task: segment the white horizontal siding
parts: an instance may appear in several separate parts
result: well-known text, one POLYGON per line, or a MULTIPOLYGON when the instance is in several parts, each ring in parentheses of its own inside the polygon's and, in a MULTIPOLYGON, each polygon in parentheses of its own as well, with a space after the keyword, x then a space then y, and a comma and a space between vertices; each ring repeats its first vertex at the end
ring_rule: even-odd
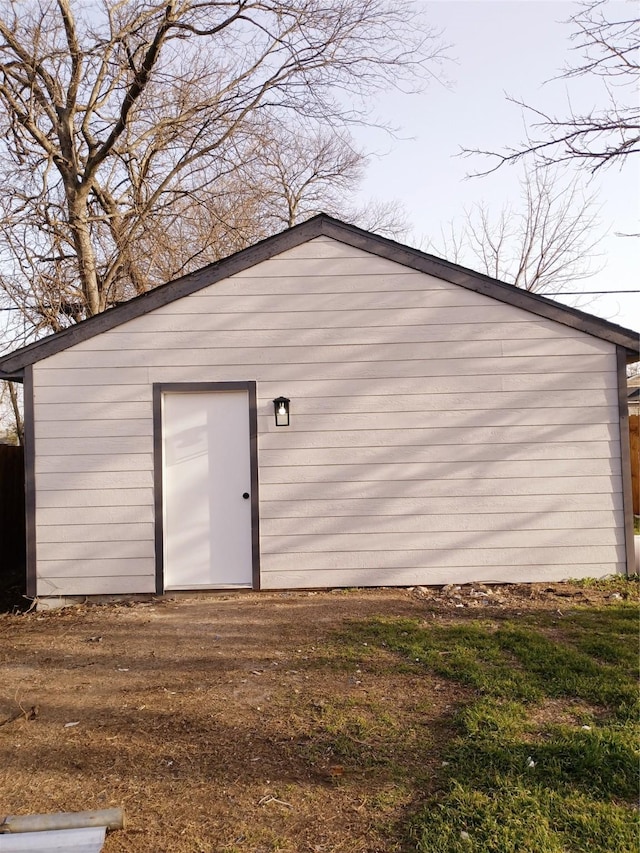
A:
MULTIPOLYGON (((581 373, 574 361, 569 361, 563 356, 534 360, 527 358, 499 358, 451 359, 432 361, 417 359, 389 361, 375 361, 375 352, 371 353, 372 358, 357 362, 328 361, 317 363, 308 361, 308 352, 303 348, 296 358, 294 353, 289 353, 287 358, 271 365, 282 382, 297 381, 308 378, 312 367, 317 380, 339 381, 347 380, 352 383, 360 380, 405 377, 426 378, 459 376, 462 371, 468 375, 468 382, 475 383, 475 376, 486 376, 496 378, 518 375, 524 370, 554 373, 561 371, 566 374, 581 373)), ((264 370, 265 363, 270 364, 269 349, 264 349, 250 363, 210 365, 199 363, 199 359, 175 358, 154 356, 154 361, 160 362, 149 369, 150 382, 163 381, 156 377, 173 377, 165 381, 189 381, 184 378, 195 374, 211 377, 205 381, 217 381, 218 376, 231 375, 234 381, 242 381, 248 376, 260 375, 264 370)), ((584 370, 606 374, 604 356, 592 355, 580 359, 584 364, 584 370)), ((92 369, 84 371, 73 370, 71 378, 91 379, 92 369), (87 376, 79 376, 83 371, 87 376)), ((523 387, 525 381, 521 380, 514 388, 523 387)), ((230 362, 228 355, 222 362, 230 362)))
MULTIPOLYGON (((120 401, 114 402, 90 402, 83 399, 81 409, 84 420, 91 420, 120 419, 124 421, 142 419, 148 419, 150 412, 150 401, 142 402, 124 402, 120 401)), ((75 420, 77 416, 76 408, 68 402, 56 402, 50 403, 41 403, 39 407, 39 421, 62 421, 75 420)))
POLYGON ((56 492, 61 491, 65 492, 72 491, 112 489, 127 489, 138 490, 144 487, 153 488, 153 472, 148 470, 140 471, 141 470, 123 471, 86 470, 82 472, 42 473, 37 475, 38 488, 41 493, 51 491, 56 492))
MULTIPOLYGON (((151 487, 145 489, 124 487, 116 488, 82 489, 75 487, 68 489, 63 486, 49 490, 39 488, 41 477, 37 476, 36 480, 38 484, 37 503, 38 510, 52 508, 75 511, 65 512, 64 516, 58 519, 57 524, 73 524, 75 519, 82 517, 82 513, 77 511, 106 507, 138 507, 145 506, 153 510, 153 501, 154 493, 151 487)), ((38 512, 38 521, 40 517, 38 512)))
POLYGON ((524 530, 552 531, 557 530, 564 534, 568 531, 579 531, 601 529, 608 533, 620 526, 623 520, 622 511, 590 511, 565 509, 546 513, 518 512, 512 511, 507 514, 491 513, 445 514, 405 514, 391 515, 377 514, 344 516, 336 515, 312 516, 305 519, 303 526, 298 521, 296 529, 304 529, 305 534, 293 533, 289 517, 263 517, 261 521, 261 533, 264 538, 292 535, 322 536, 340 534, 345 535, 391 533, 428 533, 437 532, 457 535, 462 532, 472 531, 476 533, 487 534, 496 531, 506 531, 519 535, 524 530))
MULTIPOLYGON (((483 294, 451 285, 437 290, 428 290, 419 288, 402 291, 402 303, 399 309, 396 289, 392 288, 372 294, 368 292, 344 292, 336 300, 336 294, 312 293, 307 292, 302 281, 301 288, 296 294, 274 294, 254 295, 241 290, 231 295, 220 295, 221 291, 216 288, 204 290, 189 297, 159 308, 155 313, 181 314, 204 313, 220 315, 241 314, 243 310, 255 315, 285 312, 290 313, 309 313, 337 312, 370 311, 386 314, 388 310, 422 309, 433 311, 442 308, 456 308, 462 322, 469 321, 469 313, 459 309, 468 309, 489 312, 495 309, 483 294), (239 307, 239 297, 243 299, 239 307)), ((525 314, 521 321, 526 322, 530 318, 525 314)), ((349 276, 358 274, 349 269, 349 276)))
MULTIPOLYGON (((375 552, 383 559, 382 554, 389 552, 415 551, 419 552, 447 550, 453 552, 466 550, 469 554, 478 549, 520 548, 523 534, 518 530, 502 531, 478 531, 430 532, 427 538, 422 531, 396 533, 386 532, 367 532, 366 543, 366 552, 375 552)), ((540 529, 536 531, 536 541, 540 547, 587 547, 615 545, 619 544, 615 529, 595 528, 587 530, 540 529)), ((289 535, 287 541, 287 554, 350 553, 364 538, 358 533, 340 534, 324 533, 318 534, 289 535)), ((264 536, 262 554, 267 561, 280 553, 278 536, 264 536)))
MULTIPOLYGON (((548 407, 511 409, 501 408, 454 411, 430 411, 426 416, 424 411, 398 411, 393 405, 392 414, 397 414, 404 430, 427 428, 432 429, 466 428, 472 424, 477 428, 506 426, 515 427, 573 425, 577 422, 580 426, 609 425, 610 408, 605 406, 569 409, 548 407)), ((328 414, 296 411, 296 427, 301 432, 309 431, 362 430, 379 429, 381 416, 385 409, 384 403, 377 411, 333 413, 328 414)), ((274 415, 262 409, 261 414, 260 431, 268 431, 274 415)), ((393 429, 393 424, 389 423, 386 428, 393 429)), ((391 403, 387 399, 387 409, 391 403)))
MULTIPOLYGON (((608 460, 619 472, 619 444, 613 441, 588 442, 552 442, 546 441, 512 445, 492 444, 436 445, 422 446, 408 443, 404 445, 389 444, 378 447, 363 447, 358 450, 357 459, 361 462, 400 463, 457 463, 456 470, 460 470, 464 463, 483 462, 516 462, 537 463, 528 465, 532 476, 536 475, 539 461, 553 460, 557 471, 560 464, 572 465, 575 459, 588 463, 593 460, 608 460)), ((293 465, 301 468, 308 465, 344 465, 355 464, 353 451, 350 447, 290 448, 275 447, 271 449, 262 448, 260 456, 260 465, 262 473, 269 467, 293 465)), ((469 471, 469 476, 474 476, 473 471, 469 471)))
POLYGON ((412 568, 392 566, 381 569, 371 567, 358 569, 341 567, 334 570, 326 570, 311 566, 307 571, 272 571, 264 573, 262 588, 266 590, 285 589, 303 589, 341 587, 370 587, 432 585, 442 585, 454 582, 460 584, 476 582, 493 583, 510 583, 517 579, 521 583, 549 582, 578 577, 603 577, 611 573, 611 563, 606 561, 601 563, 581 563, 579 569, 568 562, 517 565, 483 566, 476 563, 470 566, 423 566, 412 568))
MULTIPOLYGON (((598 495, 612 491, 617 492, 621 490, 620 477, 591 477, 499 479, 452 479, 428 480, 416 478, 392 479, 383 478, 367 480, 352 479, 347 482, 337 480, 333 471, 334 477, 328 477, 323 472, 317 477, 306 482, 293 482, 270 484, 262 482, 261 487, 261 498, 265 501, 298 500, 314 499, 325 483, 333 500, 420 497, 435 499, 459 498, 466 501, 480 497, 500 497, 504 496, 527 497, 532 495, 565 496, 594 494, 598 495)), ((401 476, 402 470, 395 477, 401 476)))
MULTIPOLYGON (((298 346, 227 348, 165 349, 137 351, 127 350, 88 352, 83 354, 83 369, 124 368, 134 360, 144 359, 149 367, 180 366, 204 367, 213 366, 250 366, 253 370, 267 358, 273 364, 292 368, 291 361, 296 360, 295 367, 302 368, 307 365, 325 365, 331 377, 331 364, 347 369, 353 364, 375 364, 374 376, 389 374, 376 372, 386 365, 397 371, 397 364, 421 363, 421 370, 410 375, 425 376, 456 375, 459 361, 468 364, 467 373, 491 375, 526 371, 528 366, 549 371, 581 372, 576 359, 570 361, 565 353, 546 353, 537 355, 534 363, 530 366, 531 356, 527 354, 502 357, 500 345, 489 341, 475 341, 453 348, 445 344, 421 343, 405 343, 370 345, 298 346)), ((608 363, 608 355, 591 351, 581 354, 587 367, 594 371, 604 371, 608 363)), ((66 365, 74 369, 77 364, 77 355, 72 351, 66 351, 56 357, 58 370, 66 365)))
MULTIPOLYGON (((411 324, 403 331, 402 340, 408 343, 428 343, 446 345, 452 350, 476 340, 499 341, 516 346, 516 353, 519 345, 526 349, 535 347, 538 351, 548 345, 554 350, 578 350, 582 352, 602 352, 599 340, 592 344, 584 340, 576 330, 566 328, 561 339, 550 329, 535 321, 518 323, 480 324, 468 322, 457 325, 411 324)), ((283 344, 282 330, 253 329, 249 341, 246 331, 221 331, 215 328, 215 321, 206 314, 201 320, 197 329, 162 329, 171 332, 167 345, 168 349, 246 348, 248 343, 255 347, 277 347, 283 344), (201 328, 207 318, 211 328, 201 328)), ((158 331, 114 331, 110 333, 114 340, 97 336, 78 345, 84 352, 98 352, 116 349, 127 350, 136 349, 145 350, 157 348, 158 331)), ((288 328, 286 338, 287 346, 329 346, 344 343, 344 333, 332 326, 324 327, 317 325, 312 328, 288 328)), ((350 332, 350 343, 358 345, 377 345, 398 342, 398 327, 391 325, 378 325, 367 327, 351 327, 350 332)))
MULTIPOLYGON (((192 313, 162 315, 157 312, 167 311, 167 307, 159 308, 149 318, 147 333, 215 331, 226 332, 238 331, 251 332, 266 330, 292 332, 299 330, 384 327, 447 326, 455 323, 499 326, 504 323, 512 324, 520 322, 528 327, 530 315, 510 306, 500 304, 495 307, 469 308, 464 314, 459 307, 378 309, 308 311, 304 312, 274 311, 257 318, 254 312, 247 307, 247 313, 215 313, 215 329, 210 329, 213 324, 212 315, 205 314, 206 305, 192 305, 192 313), (515 320, 513 312, 519 312, 515 320)), ((472 336, 492 340, 491 329, 480 329, 472 336)), ((561 327, 563 339, 569 340, 572 336, 561 327)), ((440 340, 439 330, 435 330, 430 340, 440 340)), ((454 340, 467 340, 459 336, 455 336, 454 340)), ((141 318, 130 322, 137 323, 141 318)))
MULTIPOLYGON (((302 396, 296 401, 296 415, 321 414, 379 413, 388 410, 391 404, 394 412, 419 412, 423 415, 428 412, 459 412, 466 409, 475 412, 491 411, 495 412, 521 410, 530 412, 530 392, 516 392, 504 391, 499 394, 468 391, 464 394, 434 393, 394 394, 391 402, 388 395, 369 394, 354 396, 334 396, 324 397, 302 396)), ((537 394, 537 409, 549 408, 563 412, 567 411, 566 416, 576 419, 586 416, 589 411, 603 407, 607 409, 616 402, 615 389, 602 389, 589 393, 589 407, 585 407, 585 394, 581 391, 550 391, 537 394), (579 407, 583 412, 568 411, 579 407)))
MULTIPOLYGON (((66 421, 37 421, 35 433, 37 441, 45 441, 49 439, 82 438, 89 440, 94 438, 105 439, 117 439, 122 452, 144 452, 149 450, 151 446, 149 440, 152 436, 152 424, 151 411, 149 406, 149 417, 132 420, 123 420, 106 417, 100 420, 77 418, 66 421), (130 450, 123 450, 127 443, 136 449, 130 450)), ((78 449, 77 453, 88 453, 93 452, 78 449)))
MULTIPOLYGON (((90 579, 102 579, 110 576, 135 578, 138 585, 146 583, 147 578, 154 576, 148 572, 148 560, 144 559, 128 558, 125 563, 122 559, 97 557, 83 562, 83 577, 90 579), (126 575, 121 574, 126 571, 126 575)), ((42 576, 62 580, 71 579, 78 570, 74 559, 58 559, 56 560, 41 560, 41 567, 42 576)), ((152 590, 128 590, 132 591, 154 591, 152 590)), ((104 592, 113 592, 113 590, 104 590, 104 592)))
POLYGON ((41 566, 42 574, 37 579, 38 595, 42 597, 107 595, 120 594, 142 594, 155 592, 155 575, 117 574, 127 567, 123 561, 118 561, 109 566, 104 566, 103 570, 105 574, 100 576, 94 576, 83 566, 82 572, 78 572, 78 563, 75 559, 67 564, 67 576, 58 576, 51 573, 49 562, 43 561, 41 566))
POLYGON ((41 455, 37 458, 36 467, 36 473, 83 473, 87 471, 111 473, 120 472, 143 471, 147 472, 153 469, 153 458, 151 453, 128 453, 120 452, 115 454, 111 453, 89 454, 78 453, 72 454, 41 455))
MULTIPOLYGON (((531 393, 544 399, 548 393, 562 394, 566 392, 577 395, 602 390, 610 396, 614 377, 609 369, 601 372, 583 373, 526 372, 512 375, 475 375, 471 383, 464 373, 440 377, 430 376, 428 383, 420 383, 419 378, 399 376, 394 378, 381 377, 367 380, 361 377, 356 381, 348 379, 336 379, 324 383, 317 378, 288 381, 287 386, 291 393, 302 400, 324 397, 397 396, 420 394, 428 388, 428 395, 436 398, 442 395, 458 395, 460 406, 451 400, 450 410, 473 407, 475 394, 482 393, 492 397, 498 404, 500 399, 496 394, 510 393, 523 395, 523 401, 531 407, 531 393)), ((283 380, 261 382, 261 391, 265 399, 277 394, 283 380)), ((504 400, 509 408, 510 397, 504 400)), ((556 405, 563 406, 559 400, 556 405)))
POLYGON ((510 355, 519 357, 526 356, 530 357, 551 355, 560 351, 569 356, 596 353, 606 353, 611 345, 601 340, 592 338, 582 339, 563 338, 556 339, 554 343, 550 340, 502 340, 501 345, 502 354, 506 356, 510 355))
MULTIPOLYGON (((171 313, 162 308, 150 315, 144 328, 133 333, 141 339, 167 332, 184 335, 193 332, 208 331, 216 334, 222 340, 228 335, 236 338, 245 334, 247 330, 258 333, 267 345, 278 344, 273 339, 273 333, 287 332, 294 335, 303 328, 313 336, 322 339, 328 331, 347 324, 358 334, 372 330, 379 330, 400 325, 412 328, 425 327, 423 340, 446 341, 462 341, 470 339, 496 339, 492 326, 499 326, 501 341, 516 338, 521 328, 523 337, 556 337, 551 328, 552 321, 541 321, 522 311, 515 318, 511 309, 479 318, 483 322, 474 322, 473 317, 461 318, 459 325, 438 321, 443 315, 400 308, 385 313, 374 310, 343 312, 336 310, 315 315, 311 312, 291 314, 284 311, 266 314, 264 318, 257 319, 251 315, 245 316, 241 313, 221 315, 171 313)), ((115 348, 112 343, 87 341, 77 345, 92 351, 115 348)), ((113 332, 126 340, 131 333, 126 324, 113 332)), ((574 329, 562 327, 562 338, 568 338, 582 334, 574 329)))
POLYGON ((503 495, 479 496, 462 500, 458 497, 438 498, 419 497, 385 498, 374 497, 337 499, 332 497, 285 500, 265 500, 261 494, 261 518, 291 518, 292 522, 289 531, 294 534, 305 531, 302 523, 293 519, 350 515, 420 515, 447 514, 452 517, 477 513, 494 513, 508 517, 513 513, 529 513, 531 517, 539 517, 569 510, 577 511, 592 510, 607 511, 623 509, 622 497, 617 493, 609 494, 598 494, 526 495, 503 495))
POLYGON ((375 551, 309 552, 293 552, 270 554, 264 557, 266 571, 283 572, 289 571, 300 572, 303 565, 310 575, 315 570, 387 569, 400 568, 429 569, 436 568, 525 566, 564 562, 564 557, 579 564, 601 563, 611 559, 613 549, 615 560, 622 562, 624 558, 624 547, 594 546, 576 547, 570 544, 565 546, 544 547, 482 548, 460 548, 441 550, 431 549, 375 551))
POLYGON ((154 518, 153 507, 148 504, 143 504, 138 506, 120 505, 111 506, 84 506, 82 513, 76 513, 75 517, 71 516, 66 507, 41 507, 38 514, 39 524, 43 527, 50 526, 57 527, 63 525, 67 534, 75 526, 90 526, 110 525, 109 529, 113 531, 115 525, 119 526, 129 524, 136 527, 141 523, 154 524, 154 518))
POLYGON ((459 480, 465 483, 472 479, 476 482, 490 482, 502 480, 526 480, 558 485, 557 481, 568 477, 576 480, 575 489, 586 491, 598 490, 610 484, 599 482, 603 476, 611 477, 620 468, 614 460, 606 459, 554 460, 539 461, 533 466, 528 462, 493 461, 471 464, 461 464, 457 461, 446 463, 417 464, 413 462, 404 464, 398 461, 380 462, 365 464, 351 461, 343 464, 332 462, 319 465, 298 466, 294 465, 262 466, 260 481, 263 485, 343 482, 346 474, 350 482, 409 481, 432 484, 436 489, 438 481, 449 483, 453 480, 459 480))
MULTIPOLYGON (((330 431, 312 430, 291 432, 286 444, 293 448, 334 447, 353 447, 406 446, 433 444, 441 445, 482 444, 526 444, 549 441, 570 443, 615 441, 618 437, 618 428, 612 424, 580 425, 487 427, 475 429, 471 423, 466 427, 447 428, 403 429, 399 425, 394 429, 386 414, 380 416, 380 423, 385 425, 377 430, 341 430, 337 428, 330 431)), ((269 449, 282 446, 282 439, 274 432, 263 433, 261 445, 269 449)))
MULTIPOLYGON (((467 409, 473 413, 492 412, 516 412, 520 410, 529 417, 532 410, 528 406, 531 391, 503 391, 498 396, 494 393, 468 392, 464 394, 393 394, 393 412, 417 412, 423 416, 427 412, 455 413, 467 409)), ((148 418, 151 401, 123 403, 119 400, 94 402, 94 393, 75 388, 81 395, 81 399, 48 402, 39 404, 40 421, 74 421, 81 413, 83 420, 100 420, 118 418, 125 420, 148 418), (80 409, 76 408, 75 403, 81 403, 80 409)), ((597 389, 589 393, 589 406, 585 408, 585 395, 583 391, 551 391, 538 393, 538 409, 553 409, 555 413, 539 416, 547 418, 547 422, 558 422, 559 416, 595 422, 593 413, 606 414, 617 399, 614 389, 597 389)), ((388 395, 372 394, 355 396, 347 395, 324 397, 299 396, 296 402, 296 416, 324 414, 379 413, 388 408, 390 403, 388 395)), ((113 389, 120 396, 120 389, 113 389)))
MULTIPOLYGON (((428 385, 429 395, 452 394, 519 392, 524 394, 568 391, 577 393, 611 389, 616 375, 611 369, 596 372, 570 373, 545 371, 520 373, 509 375, 475 375, 471 384, 467 375, 462 373, 438 377, 430 375, 428 385)), ((90 403, 93 393, 112 395, 116 400, 126 398, 130 389, 137 394, 140 386, 124 381, 129 378, 126 370, 79 369, 51 370, 44 373, 37 372, 37 382, 44 381, 45 385, 36 387, 36 402, 46 393, 50 400, 54 400, 58 389, 74 398, 69 402, 82 402, 84 394, 90 403), (120 389, 127 385, 125 393, 120 389)), ((425 387, 415 376, 336 378, 321 379, 315 370, 311 379, 307 368, 302 379, 287 379, 287 385, 292 397, 320 396, 401 395, 422 393, 425 387)), ((193 367, 171 367, 147 370, 149 401, 151 401, 151 384, 155 382, 193 382, 193 367)), ((201 381, 221 381, 219 377, 246 379, 249 373, 245 367, 214 367, 196 372, 207 377, 201 381)), ((279 370, 276 378, 271 377, 261 383, 261 392, 265 400, 273 395, 277 396, 283 380, 279 370)))
MULTIPOLYGON (((44 441, 50 438, 101 438, 115 440, 134 438, 150 438, 153 434, 153 424, 151 416, 151 407, 149 406, 148 417, 131 420, 123 420, 106 416, 100 420, 80 417, 83 407, 81 403, 75 407, 76 417, 65 421, 51 420, 37 420, 35 429, 36 441, 44 441), (79 424, 76 429, 75 423, 79 424)), ((150 443, 136 445, 134 452, 143 452, 137 448, 142 447, 149 449, 150 443)))
POLYGON ((447 582, 465 579, 528 580, 614 572, 622 568, 622 513, 615 348, 589 335, 322 237, 42 361, 34 369, 39 595, 55 585, 57 595, 152 591, 155 573, 152 383, 257 380, 263 583, 264 587, 447 582), (288 430, 274 427, 272 398, 283 394, 292 399, 292 422, 288 430))
MULTIPOLYGON (((46 381, 46 384, 37 386, 34 395, 37 406, 49 404, 60 406, 65 406, 70 403, 85 403, 92 404, 107 403, 114 404, 123 402, 123 397, 120 385, 116 384, 93 383, 88 385, 65 383, 57 386, 46 381)), ((151 404, 152 400, 152 388, 145 380, 145 384, 135 385, 127 384, 126 400, 130 403, 145 402, 151 404)), ((51 379, 51 372, 44 374, 44 380, 51 379)))
POLYGON ((108 543, 117 530, 118 542, 153 540, 154 532, 154 523, 115 522, 108 517, 99 522, 42 526, 39 539, 40 543, 108 543))
MULTIPOLYGON (((216 286, 216 295, 235 295, 239 294, 268 296, 272 294, 298 296, 302 291, 306 294, 327 294, 340 295, 353 292, 387 292, 391 290, 412 291, 435 291, 449 288, 448 284, 439 279, 410 270, 398 272, 398 267, 394 265, 383 272, 370 270, 365 276, 353 275, 353 270, 336 266, 332 275, 286 275, 279 274, 275 266, 271 274, 261 274, 252 277, 249 270, 241 272, 216 286)), ((269 267, 259 266, 266 271, 269 267)))
MULTIPOLYGON (((51 369, 51 364, 55 363, 62 353, 42 361, 34 366, 34 398, 37 406, 41 387, 48 389, 58 386, 66 387, 78 385, 89 387, 108 385, 115 387, 123 385, 138 385, 149 382, 149 369, 137 366, 115 370, 108 368, 87 369, 83 367, 83 360, 80 353, 78 355, 77 368, 62 370, 51 369)), ((121 399, 128 399, 125 393, 121 399)))
POLYGON ((109 534, 113 539, 104 538, 101 542, 42 542, 39 537, 38 546, 39 558, 44 561, 50 560, 87 561, 106 558, 120 562, 122 573, 128 573, 125 562, 129 558, 138 559, 152 559, 154 555, 153 539, 129 540, 119 538, 121 525, 112 525, 109 534))
POLYGON ((63 422, 43 422, 43 424, 53 423, 55 432, 59 433, 58 437, 39 437, 38 440, 42 454, 54 454, 58 456, 71 455, 107 455, 132 454, 139 453, 148 455, 152 449, 151 437, 122 435, 105 437, 101 435, 87 438, 82 435, 82 425, 89 423, 94 423, 102 426, 106 421, 87 421, 74 424, 68 432, 64 431, 63 422), (60 433, 64 435, 78 435, 74 438, 60 437, 60 433))
MULTIPOLYGON (((332 450, 315 451, 327 460, 315 466, 310 460, 302 464, 291 464, 291 458, 284 453, 280 453, 281 464, 267 464, 263 461, 260 474, 260 483, 344 482, 345 474, 349 481, 392 480, 432 480, 525 479, 545 479, 549 477, 576 477, 617 475, 620 467, 616 460, 608 458, 568 459, 543 459, 536 462, 504 459, 470 460, 458 460, 452 452, 450 462, 443 461, 439 453, 439 462, 421 462, 415 458, 415 448, 406 448, 406 463, 393 454, 390 448, 383 448, 377 459, 370 452, 366 455, 371 461, 362 461, 362 454, 358 453, 358 462, 353 461, 353 454, 345 453, 339 461, 332 450)), ((501 447, 500 456, 505 457, 501 447)), ((273 453, 269 458, 273 461, 273 453)))

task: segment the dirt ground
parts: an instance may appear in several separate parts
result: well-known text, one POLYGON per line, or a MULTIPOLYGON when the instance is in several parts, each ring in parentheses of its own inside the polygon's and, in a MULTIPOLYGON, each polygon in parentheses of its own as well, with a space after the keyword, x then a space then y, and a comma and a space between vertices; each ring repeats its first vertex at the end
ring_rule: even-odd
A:
POLYGON ((411 849, 400 828, 436 784, 456 705, 463 699, 460 687, 393 659, 393 655, 362 648, 362 658, 342 654, 337 635, 350 621, 375 616, 402 616, 447 622, 481 616, 499 620, 539 608, 562 612, 579 604, 607 604, 628 593, 562 584, 532 586, 392 589, 281 593, 224 594, 102 606, 86 605, 45 613, 0 616, 0 815, 74 811, 122 806, 128 828, 108 836, 104 851, 193 853, 285 851, 289 853, 384 853, 411 849))

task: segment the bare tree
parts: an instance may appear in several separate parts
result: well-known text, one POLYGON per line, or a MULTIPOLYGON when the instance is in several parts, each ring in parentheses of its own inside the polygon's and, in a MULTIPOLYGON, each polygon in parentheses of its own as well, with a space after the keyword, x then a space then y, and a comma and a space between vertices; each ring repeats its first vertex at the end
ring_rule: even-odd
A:
POLYGON ((20 390, 14 382, 2 381, 0 385, 0 427, 4 427, 0 432, 0 436, 8 443, 24 444, 24 431, 20 390))
POLYGON ((435 251, 456 262, 468 265, 498 279, 509 282, 529 291, 556 293, 597 272, 594 266, 597 244, 601 237, 598 227, 598 213, 594 197, 584 195, 576 178, 569 182, 560 180, 554 169, 528 171, 521 183, 521 204, 519 208, 505 207, 494 217, 486 205, 480 204, 467 211, 463 222, 452 221, 443 233, 441 245, 432 244, 435 251))
POLYGON ((421 25, 409 0, 150 0, 107 0, 91 5, 65 0, 1 0, 0 9, 0 171, 11 178, 0 201, 0 283, 11 303, 22 310, 29 327, 53 330, 108 308, 209 257, 245 241, 252 208, 269 203, 247 192, 247 164, 260 162, 274 174, 279 170, 277 143, 288 125, 311 127, 323 173, 315 174, 313 155, 305 157, 312 180, 302 173, 287 176, 287 223, 318 200, 313 195, 320 186, 353 180, 359 159, 341 161, 345 146, 327 133, 367 119, 366 96, 393 83, 421 89, 444 54, 438 35, 421 25), (181 241, 193 225, 210 232, 205 247, 194 251, 181 241))
MULTIPOLYGON (((281 134, 263 134, 266 144, 258 146, 256 172, 264 178, 262 197, 266 203, 264 213, 270 223, 269 232, 293 225, 298 221, 322 212, 342 218, 367 229, 398 239, 409 229, 401 205, 393 202, 370 201, 361 207, 354 207, 348 199, 363 176, 366 162, 364 152, 355 147, 352 140, 344 133, 300 132, 289 144, 281 134)), ((253 170, 246 176, 251 179, 253 170)))
POLYGON ((638 85, 640 78, 640 21, 637 4, 629 4, 630 16, 612 20, 608 0, 589 0, 580 4, 579 11, 567 21, 574 27, 571 37, 573 50, 580 54, 579 62, 564 69, 561 78, 568 79, 583 77, 598 78, 605 106, 558 116, 528 105, 520 99, 509 97, 512 102, 522 108, 531 120, 527 141, 500 153, 481 150, 465 150, 465 154, 481 154, 490 157, 493 163, 483 174, 493 171, 506 163, 512 163, 527 157, 533 157, 543 165, 571 162, 583 165, 593 173, 602 168, 614 164, 622 167, 631 155, 640 153, 640 103, 638 99, 638 85))
POLYGON ((366 162, 365 154, 356 147, 346 131, 332 132, 311 127, 290 125, 287 129, 256 126, 250 143, 246 145, 238 163, 209 190, 173 203, 169 216, 162 216, 160 234, 151 229, 149 221, 141 239, 152 277, 165 280, 192 267, 216 260, 320 212, 336 216, 396 239, 409 230, 400 205, 390 202, 369 202, 362 208, 354 207, 349 200, 362 178, 366 162), (166 233, 173 235, 168 243, 166 233))
POLYGON ((313 215, 323 209, 330 214, 344 207, 348 191, 362 178, 364 164, 363 155, 347 136, 325 131, 321 132, 301 132, 290 139, 288 128, 278 133, 261 133, 258 138, 264 140, 264 144, 258 143, 247 177, 254 172, 261 176, 265 191, 262 195, 267 216, 273 219, 273 230, 294 225, 299 218, 313 215))

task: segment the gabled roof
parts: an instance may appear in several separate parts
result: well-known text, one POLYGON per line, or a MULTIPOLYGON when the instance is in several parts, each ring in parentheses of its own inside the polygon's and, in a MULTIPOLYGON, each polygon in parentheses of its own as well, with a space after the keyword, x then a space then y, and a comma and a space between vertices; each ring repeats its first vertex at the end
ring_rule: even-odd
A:
POLYGON ((366 231, 323 214, 319 215, 215 263, 162 285, 121 305, 15 351, 0 358, 0 378, 21 378, 24 368, 74 345, 188 295, 281 253, 320 236, 326 236, 351 246, 490 297, 592 335, 624 348, 630 361, 640 360, 640 337, 638 333, 498 280, 366 231))

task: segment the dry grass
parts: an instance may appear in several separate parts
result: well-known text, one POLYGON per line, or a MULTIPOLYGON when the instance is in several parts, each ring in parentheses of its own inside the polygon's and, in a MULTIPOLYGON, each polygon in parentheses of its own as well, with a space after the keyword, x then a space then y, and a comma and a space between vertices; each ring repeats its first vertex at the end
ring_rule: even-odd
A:
POLYGON ((344 646, 334 638, 351 620, 376 616, 417 618, 446 624, 491 613, 497 621, 537 607, 552 612, 578 603, 607 601, 611 591, 556 585, 500 589, 497 594, 472 599, 466 591, 395 590, 231 595, 156 601, 128 606, 82 607, 46 614, 0 616, 0 722, 26 712, 0 727, 0 815, 124 807, 128 830, 109 835, 104 853, 149 851, 183 853, 286 851, 293 853, 390 853, 407 849, 403 826, 437 784, 455 710, 465 698, 465 689, 379 648, 344 646))

